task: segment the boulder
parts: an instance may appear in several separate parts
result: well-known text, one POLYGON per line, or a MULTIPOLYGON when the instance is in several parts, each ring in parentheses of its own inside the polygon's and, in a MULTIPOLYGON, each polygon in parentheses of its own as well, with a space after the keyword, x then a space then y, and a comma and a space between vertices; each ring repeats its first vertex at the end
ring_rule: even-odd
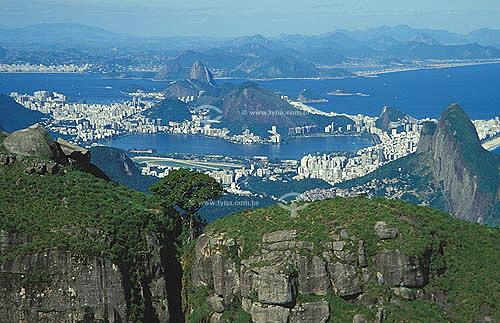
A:
POLYGON ((367 323, 366 317, 362 314, 356 314, 353 318, 353 323, 367 323))
POLYGON ((67 160, 66 156, 58 144, 54 142, 47 131, 38 124, 36 124, 25 129, 16 131, 10 135, 4 140, 3 144, 10 153, 23 156, 33 156, 51 159, 59 163, 66 164, 67 160))
POLYGON ((251 316, 252 314, 252 321, 255 323, 266 323, 270 322, 277 323, 288 323, 290 315, 290 309, 279 306, 268 305, 264 305, 257 302, 254 302, 252 305, 251 316))
POLYGON ((90 151, 84 148, 80 147, 65 140, 61 138, 57 138, 57 142, 66 156, 70 159, 77 161, 77 163, 84 167, 90 167, 90 151))
POLYGON ((342 297, 352 297, 356 296, 362 292, 362 290, 358 276, 356 271, 356 267, 349 264, 333 263, 328 263, 328 269, 330 276, 333 280, 337 294, 342 297))
POLYGON ((262 239, 263 243, 272 243, 295 240, 297 236, 297 232, 295 231, 288 230, 285 230, 281 231, 277 231, 265 234, 264 234, 262 239))
POLYGON ((211 309, 215 312, 220 313, 224 312, 224 303, 223 305, 224 300, 223 298, 217 295, 212 295, 214 296, 208 296, 206 300, 211 309))
POLYGON ((324 323, 328 321, 330 315, 329 304, 328 302, 323 300, 318 302, 306 303, 299 304, 291 310, 289 323, 324 323))
POLYGON ((293 307, 295 304, 297 293, 296 279, 294 274, 285 272, 276 266, 259 267, 257 271, 255 287, 259 302, 266 304, 279 305, 289 307, 293 307))

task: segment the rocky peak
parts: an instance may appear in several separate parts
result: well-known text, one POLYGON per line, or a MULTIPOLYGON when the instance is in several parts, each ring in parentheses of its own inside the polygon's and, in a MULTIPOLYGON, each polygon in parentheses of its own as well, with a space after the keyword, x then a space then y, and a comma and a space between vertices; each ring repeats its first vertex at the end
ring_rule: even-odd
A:
POLYGON ((426 124, 422 131, 422 135, 417 152, 427 152, 430 156, 429 162, 435 180, 440 186, 451 206, 450 213, 457 217, 471 221, 483 222, 486 216, 491 215, 490 208, 498 199, 497 192, 500 184, 499 173, 500 160, 496 155, 485 150, 482 146, 474 126, 468 116, 459 105, 453 104, 444 111, 437 126, 426 124))
POLYGON ((395 108, 387 106, 384 106, 382 111, 379 117, 376 122, 376 124, 377 128, 381 129, 384 131, 388 131, 390 128, 404 120, 406 120, 410 118, 408 115, 402 112, 395 108))
POLYGON ((199 61, 195 61, 191 69, 190 75, 190 79, 202 82, 208 84, 212 86, 216 86, 216 84, 213 78, 213 75, 205 65, 199 61))

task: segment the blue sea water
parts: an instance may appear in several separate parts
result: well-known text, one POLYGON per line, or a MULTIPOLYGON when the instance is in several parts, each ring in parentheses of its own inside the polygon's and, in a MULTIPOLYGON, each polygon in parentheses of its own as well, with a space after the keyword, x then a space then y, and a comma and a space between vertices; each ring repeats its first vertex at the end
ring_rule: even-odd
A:
POLYGON ((496 149, 492 151, 498 154, 500 154, 500 147, 496 148, 498 149, 496 149))
POLYGON ((102 142, 105 145, 123 149, 137 148, 138 149, 148 149, 152 148, 156 149, 158 153, 198 153, 227 155, 244 157, 255 156, 265 156, 271 159, 299 159, 308 154, 313 154, 317 152, 348 151, 355 151, 371 145, 367 139, 356 137, 329 137, 307 138, 294 139, 279 145, 243 145, 227 142, 220 139, 210 138, 199 136, 192 136, 159 134, 157 135, 131 135, 120 137, 102 142))
MULTIPOLYGON (((328 103, 310 104, 322 110, 355 114, 361 113, 366 115, 377 116, 384 105, 393 106, 417 118, 433 117, 437 119, 450 103, 459 103, 472 119, 489 119, 500 115, 500 92, 498 88, 500 81, 500 64, 489 64, 472 66, 381 74, 376 78, 359 78, 324 80, 285 80, 257 81, 268 90, 278 90, 293 97, 304 88, 308 88, 329 99, 328 103), (352 93, 360 92, 371 95, 367 97, 357 96, 328 96, 327 93, 336 90, 352 93)), ((145 80, 126 80, 104 79, 99 74, 20 74, 0 73, 0 93, 18 92, 23 93, 32 93, 37 90, 45 90, 61 92, 73 101, 106 102, 128 99, 119 91, 126 86, 137 85, 149 90, 158 90, 166 88, 170 83, 145 80)), ((219 83, 228 82, 244 82, 241 80, 218 80, 219 83)))
POLYGON ((33 94, 34 91, 43 90, 65 94, 69 100, 80 102, 84 100, 88 103, 106 103, 127 100, 130 98, 120 92, 124 87, 136 85, 149 90, 161 90, 169 86, 169 82, 159 82, 147 80, 134 80, 104 79, 100 74, 60 74, 56 73, 52 74, 34 73, 0 73, 0 93, 7 94, 13 92, 33 94))
POLYGON ((385 105, 394 107, 416 118, 423 118, 428 117, 439 118, 446 107, 453 103, 459 103, 471 119, 490 119, 496 116, 500 116, 500 64, 481 65, 428 70, 420 70, 381 74, 376 78, 359 78, 328 80, 275 80, 258 82, 267 89, 276 89, 293 97, 306 87, 329 99, 328 103, 310 104, 321 110, 354 114, 362 113, 366 115, 377 116, 385 105), (366 93, 369 97, 357 96, 330 96, 326 94, 335 90, 351 93, 366 93))
MULTIPOLYGON (((393 106, 417 118, 432 117, 437 119, 450 103, 459 103, 472 119, 489 119, 500 115, 500 92, 498 88, 500 81, 500 64, 491 64, 441 69, 413 71, 383 74, 375 78, 361 78, 326 80, 285 80, 257 81, 264 87, 270 90, 278 90, 293 97, 304 88, 308 88, 329 99, 328 103, 311 104, 320 110, 377 116, 384 105, 393 106), (359 92, 369 94, 369 97, 357 96, 328 96, 327 93, 336 90, 352 93, 359 92)), ((153 148, 161 152, 209 153, 230 154, 242 156, 259 155, 283 159, 296 159, 308 153, 342 150, 352 151, 367 146, 367 142, 360 138, 342 137, 297 139, 292 142, 278 146, 244 146, 207 138, 190 136, 148 135, 132 135, 111 140, 107 144, 126 149, 133 147, 138 148, 153 148)), ((168 86, 170 82, 158 82, 146 80, 125 80, 103 79, 101 75, 93 74, 16 74, 0 73, 0 93, 32 93, 38 90, 56 91, 64 94, 71 100, 80 102, 85 99, 88 103, 106 103, 128 99, 119 91, 125 87, 135 85, 150 90, 161 90, 168 86)), ((244 81, 238 80, 228 80, 233 83, 244 81)), ((500 153, 500 148, 494 152, 500 153)), ((221 83, 227 81, 217 80, 221 83)))

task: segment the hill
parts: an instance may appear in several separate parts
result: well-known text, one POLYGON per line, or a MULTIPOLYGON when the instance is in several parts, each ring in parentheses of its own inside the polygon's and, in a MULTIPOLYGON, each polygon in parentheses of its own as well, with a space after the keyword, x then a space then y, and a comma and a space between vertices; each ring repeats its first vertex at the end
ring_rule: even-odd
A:
POLYGON ((500 224, 500 157, 496 154, 487 151, 482 147, 474 126, 460 106, 452 105, 446 109, 437 125, 429 123, 424 126, 418 148, 417 153, 387 164, 369 175, 340 184, 337 187, 351 191, 393 198, 400 198, 410 202, 429 206, 451 214, 465 220, 496 225, 500 224))
POLYGON ((98 146, 90 149, 91 155, 91 162, 105 172, 108 177, 119 184, 130 188, 136 191, 150 194, 149 187, 153 184, 160 180, 155 177, 142 175, 140 171, 132 160, 128 156, 125 151, 111 147, 98 146))
POLYGON ((401 125, 405 121, 410 121, 411 117, 404 113, 392 107, 385 106, 376 122, 376 127, 382 130, 387 132, 392 128, 396 128, 401 125))
POLYGON ((191 120, 191 114, 188 107, 184 102, 180 101, 176 98, 170 97, 156 104, 144 114, 151 119, 161 119, 161 123, 167 126, 169 121, 180 122, 187 120, 191 120))
MULTIPOLYGON (((86 321, 130 322, 168 320, 166 280, 167 274, 161 263, 160 250, 165 242, 159 234, 166 229, 158 227, 158 203, 148 195, 139 193, 81 170, 78 164, 83 162, 75 149, 67 158, 80 158, 68 163, 63 159, 51 160, 56 156, 61 156, 60 146, 34 128, 26 131, 34 140, 36 150, 31 150, 31 154, 20 155, 23 145, 12 147, 10 139, 9 149, 19 149, 17 154, 10 153, 2 144, 9 140, 5 134, 0 134, 0 257, 0 313, 3 322, 27 321, 32 322, 74 322, 77 316, 86 321), (52 158, 38 157, 38 153, 52 158)), ((67 145, 62 152, 70 154, 67 145)))
POLYGON ((464 221, 434 210, 405 203, 377 198, 372 200, 361 198, 335 199, 296 205, 297 217, 290 217, 291 204, 287 205, 288 210, 277 205, 253 211, 244 211, 218 220, 207 227, 206 233, 199 237, 195 246, 185 256, 185 294, 190 321, 249 322, 400 322, 494 322, 500 318, 497 300, 500 295, 500 282, 497 259, 500 254, 500 230, 464 221), (477 246, 481 246, 481 252, 477 252, 477 246))
POLYGON ((290 128, 311 126, 310 127, 318 126, 314 129, 321 129, 328 124, 333 122, 337 125, 344 127, 348 124, 354 123, 351 119, 344 117, 328 117, 310 114, 306 112, 298 110, 287 102, 253 82, 246 82, 239 85, 223 97, 221 109, 223 113, 220 126, 224 126, 231 130, 232 133, 240 133, 244 129, 249 129, 253 132, 259 135, 266 135, 273 125, 277 127, 279 132, 283 135, 287 136, 290 128))
POLYGON ((13 99, 9 96, 0 93, 0 123, 4 126, 4 131, 11 132, 21 129, 25 128, 41 121, 45 116, 45 115, 37 111, 28 110, 19 104, 13 99))

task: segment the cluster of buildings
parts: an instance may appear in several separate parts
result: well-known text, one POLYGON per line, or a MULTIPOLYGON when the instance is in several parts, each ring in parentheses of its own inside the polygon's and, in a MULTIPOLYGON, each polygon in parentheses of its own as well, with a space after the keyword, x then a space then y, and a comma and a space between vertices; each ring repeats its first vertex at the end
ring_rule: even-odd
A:
POLYGON ((495 119, 487 120, 478 120, 472 121, 476 128, 480 140, 482 140, 495 137, 499 135, 500 133, 500 118, 498 117, 493 118, 495 119))
POLYGON ((0 64, 0 72, 7 73, 84 73, 90 70, 91 65, 87 64, 83 65, 68 64, 58 65, 47 65, 39 64, 21 63, 19 64, 0 64))
MULTIPOLYGON (((193 168, 210 176, 223 185, 226 191, 240 195, 251 195, 252 193, 247 190, 246 184, 250 177, 257 177, 265 181, 285 181, 297 173, 298 160, 284 160, 277 162, 270 162, 267 157, 255 156, 239 160, 231 157, 233 161, 237 160, 242 166, 239 167, 219 169, 193 168)), ((172 170, 179 169, 181 166, 148 164, 141 167, 141 174, 162 178, 168 175, 172 170)), ((217 162, 218 156, 203 156, 204 161, 208 161, 217 162)), ((189 160, 190 162, 199 160, 192 156, 189 160)))
POLYGON ((45 125, 49 131, 71 136, 77 142, 85 142, 104 139, 114 136, 132 132, 137 133, 154 133, 166 131, 166 127, 161 126, 161 119, 150 119, 141 115, 142 112, 151 108, 154 103, 135 98, 131 101, 102 104, 72 103, 67 101, 64 95, 58 93, 45 91, 36 91, 33 96, 25 94, 21 95, 14 92, 9 95, 17 102, 28 109, 37 111, 49 115, 50 117, 45 125))
POLYGON ((196 135, 201 135, 211 137, 216 137, 236 143, 243 144, 281 143, 281 136, 278 132, 276 126, 272 126, 270 130, 268 130, 269 136, 267 139, 252 133, 249 129, 245 129, 242 133, 230 136, 230 130, 227 128, 212 128, 211 123, 215 123, 205 115, 193 115, 191 121, 187 120, 180 122, 176 122, 170 121, 168 124, 167 132, 173 134, 196 135))
POLYGON ((338 154, 325 154, 317 156, 308 155, 302 158, 297 173, 296 179, 305 179, 310 178, 321 179, 333 184, 363 176, 372 172, 381 166, 389 162, 408 155, 416 151, 422 126, 418 124, 414 124, 405 126, 405 131, 398 133, 398 129, 392 129, 390 133, 383 132, 378 128, 375 132, 382 143, 359 150, 354 157, 338 156, 338 154))

